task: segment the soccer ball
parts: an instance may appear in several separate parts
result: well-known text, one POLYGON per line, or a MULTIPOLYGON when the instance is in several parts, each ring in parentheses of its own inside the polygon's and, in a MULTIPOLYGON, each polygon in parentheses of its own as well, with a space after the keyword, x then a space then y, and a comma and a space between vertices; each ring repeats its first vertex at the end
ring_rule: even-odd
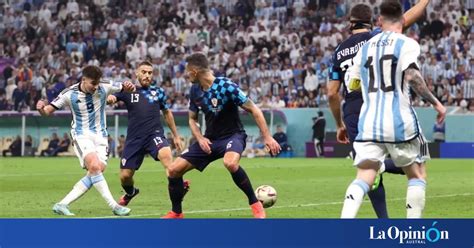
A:
POLYGON ((274 205, 277 199, 277 193, 275 189, 271 186, 267 185, 261 185, 263 186, 259 186, 255 191, 256 196, 257 198, 262 204, 264 208, 268 208, 274 205))

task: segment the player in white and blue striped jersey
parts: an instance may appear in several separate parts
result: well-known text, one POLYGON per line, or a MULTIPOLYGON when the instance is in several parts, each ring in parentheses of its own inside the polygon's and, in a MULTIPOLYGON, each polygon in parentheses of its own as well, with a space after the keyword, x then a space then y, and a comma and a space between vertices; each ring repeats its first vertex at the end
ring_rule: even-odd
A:
POLYGON ((105 109, 107 96, 114 93, 124 90, 130 92, 135 91, 135 86, 130 82, 125 82, 122 84, 108 84, 100 83, 102 73, 99 67, 93 66, 88 66, 83 69, 81 81, 61 92, 57 98, 47 105, 45 101, 41 100, 37 103, 36 107, 40 114, 44 116, 48 116, 56 110, 68 105, 70 107, 73 117, 71 133, 74 149, 80 161, 81 167, 87 170, 87 174, 75 184, 73 188, 65 198, 53 206, 53 211, 58 214, 63 215, 75 215, 69 211, 69 204, 76 200, 94 186, 112 209, 114 214, 121 216, 129 214, 130 209, 119 205, 113 198, 106 181, 102 173, 105 169, 107 162, 108 145, 107 136, 105 109))
POLYGON ((420 53, 420 47, 417 42, 401 34, 403 25, 402 8, 399 2, 395 0, 389 0, 382 3, 380 20, 383 32, 368 40, 353 59, 354 65, 346 72, 346 81, 354 88, 360 88, 363 98, 363 103, 358 124, 358 134, 355 140, 354 147, 357 154, 354 163, 358 168, 357 177, 348 188, 341 218, 355 218, 364 196, 374 182, 378 169, 388 153, 397 167, 401 167, 408 177, 407 204, 407 218, 420 218, 424 208, 425 190, 425 175, 423 166, 418 166, 427 154, 416 114, 410 102, 409 87, 432 104, 438 113, 438 122, 443 121, 447 110, 431 93, 427 87, 419 70, 417 59, 420 53))

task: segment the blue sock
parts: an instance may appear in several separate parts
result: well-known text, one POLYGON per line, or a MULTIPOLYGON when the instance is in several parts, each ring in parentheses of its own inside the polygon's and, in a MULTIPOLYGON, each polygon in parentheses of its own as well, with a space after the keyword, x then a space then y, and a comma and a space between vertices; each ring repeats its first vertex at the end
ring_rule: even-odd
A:
POLYGON ((386 203, 385 189, 384 188, 382 175, 380 175, 380 180, 378 188, 374 190, 368 192, 368 195, 371 201, 374 210, 378 218, 389 218, 388 215, 386 203))
POLYGON ((92 185, 91 177, 87 175, 85 176, 81 179, 81 181, 87 189, 89 189, 93 186, 92 185))
POLYGON ((168 187, 170 199, 172 203, 172 211, 178 214, 182 213, 182 202, 184 194, 184 184, 183 179, 182 177, 176 178, 172 178, 168 177, 169 184, 168 187))
POLYGON ((249 178, 243 168, 239 166, 239 169, 233 173, 231 173, 234 182, 246 195, 248 197, 249 205, 251 205, 257 202, 258 201, 256 197, 249 178))

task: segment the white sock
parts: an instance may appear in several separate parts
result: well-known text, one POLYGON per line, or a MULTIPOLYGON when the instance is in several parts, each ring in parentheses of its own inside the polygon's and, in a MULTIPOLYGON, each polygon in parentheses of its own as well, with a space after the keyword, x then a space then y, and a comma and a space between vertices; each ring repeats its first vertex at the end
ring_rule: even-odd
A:
POLYGON ((107 203, 108 204, 110 208, 114 209, 118 204, 117 203, 113 198, 106 181, 102 173, 99 174, 94 176, 91 176, 91 180, 93 185, 107 203))
POLYGON ((359 179, 355 179, 349 186, 346 191, 344 203, 341 215, 341 218, 355 218, 362 203, 363 199, 365 195, 369 190, 369 185, 364 181, 359 179))
POLYGON ((407 197, 406 202, 407 214, 407 218, 421 218, 425 205, 426 183, 424 180, 418 179, 410 179, 408 182, 407 197))
POLYGON ((90 177, 86 175, 74 185, 73 189, 58 203, 61 204, 68 205, 78 199, 91 188, 92 184, 90 177))

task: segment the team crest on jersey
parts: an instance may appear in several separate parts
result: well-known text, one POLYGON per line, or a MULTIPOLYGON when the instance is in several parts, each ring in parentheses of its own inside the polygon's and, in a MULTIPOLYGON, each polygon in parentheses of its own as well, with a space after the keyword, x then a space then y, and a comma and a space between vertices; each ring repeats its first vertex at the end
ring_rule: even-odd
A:
POLYGON ((154 96, 156 95, 156 91, 151 91, 151 95, 154 96))
POLYGON ((122 158, 121 162, 122 166, 125 166, 127 160, 124 158, 122 158))
POLYGON ((217 98, 213 98, 212 97, 211 102, 214 108, 217 107, 218 101, 218 99, 217 98))

